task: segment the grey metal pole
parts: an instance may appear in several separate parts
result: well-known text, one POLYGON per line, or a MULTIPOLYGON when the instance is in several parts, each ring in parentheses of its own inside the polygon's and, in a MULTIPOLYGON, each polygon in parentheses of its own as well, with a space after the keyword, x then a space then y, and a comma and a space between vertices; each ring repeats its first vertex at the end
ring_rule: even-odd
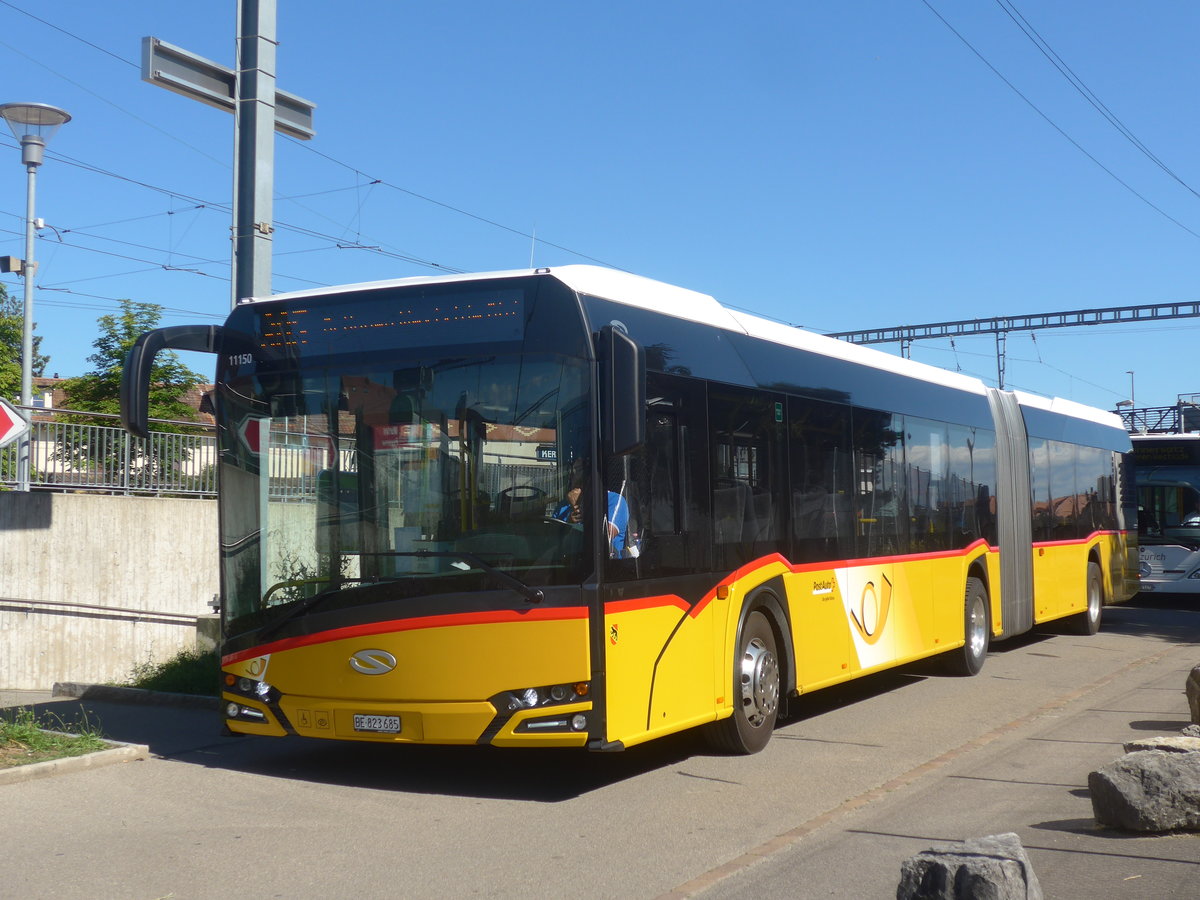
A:
POLYGON ((238 32, 235 92, 236 102, 234 200, 235 208, 232 306, 245 297, 271 294, 271 258, 272 244, 274 139, 276 83, 276 0, 238 0, 238 32))
POLYGON ((1003 391, 1005 385, 1006 351, 1006 341, 1007 333, 1002 330, 997 330, 995 334, 997 361, 997 387, 1003 391))
MULTIPOLYGON (((34 257, 35 231, 35 200, 37 163, 30 158, 35 152, 40 162, 40 153, 45 147, 39 140, 32 148, 25 143, 34 139, 27 136, 22 143, 27 170, 26 245, 23 267, 24 287, 21 378, 21 402, 26 420, 32 422, 32 393, 34 276, 36 268, 34 257)), ((33 433, 31 428, 21 436, 18 443, 17 491, 30 491, 31 471, 31 450, 33 433)))

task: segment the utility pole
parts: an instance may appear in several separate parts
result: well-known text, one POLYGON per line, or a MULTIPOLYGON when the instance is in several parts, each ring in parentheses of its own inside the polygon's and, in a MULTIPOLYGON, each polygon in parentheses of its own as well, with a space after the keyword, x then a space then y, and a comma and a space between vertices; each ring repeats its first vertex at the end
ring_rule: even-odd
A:
POLYGON ((244 298, 269 296, 271 292, 271 270, 274 154, 276 39, 276 0, 239 0, 237 54, 235 85, 236 119, 235 130, 236 160, 234 180, 233 283, 232 307, 244 298))
POLYGON ((276 0, 237 0, 237 52, 236 71, 150 36, 142 40, 142 79, 235 114, 235 161, 233 191, 233 272, 231 292, 231 308, 248 296, 266 297, 271 293, 271 262, 273 223, 274 130, 301 139, 313 138, 313 103, 276 88, 276 0))
POLYGON ((1000 390, 1004 390, 1005 380, 1006 356, 1005 358, 1007 332, 998 330, 995 334, 997 365, 997 373, 998 377, 997 386, 1000 390))

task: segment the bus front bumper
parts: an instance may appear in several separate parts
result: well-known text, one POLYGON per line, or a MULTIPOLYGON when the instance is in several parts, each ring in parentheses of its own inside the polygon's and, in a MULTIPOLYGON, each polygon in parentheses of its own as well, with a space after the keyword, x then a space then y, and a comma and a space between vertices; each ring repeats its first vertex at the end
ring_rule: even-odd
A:
POLYGON ((225 691, 223 695, 223 713, 229 729, 237 733, 270 736, 294 735, 340 740, 442 745, 485 744, 507 747, 586 747, 592 704, 588 701, 503 712, 489 701, 431 702, 371 701, 304 697, 289 695, 263 700, 225 691))

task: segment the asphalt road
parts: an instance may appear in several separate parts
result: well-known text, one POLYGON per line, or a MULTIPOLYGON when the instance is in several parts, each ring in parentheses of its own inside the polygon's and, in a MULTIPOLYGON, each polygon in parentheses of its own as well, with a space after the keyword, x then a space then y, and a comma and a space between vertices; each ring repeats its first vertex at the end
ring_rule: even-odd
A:
POLYGON ((712 755, 689 734, 608 756, 575 752, 397 747, 219 736, 213 712, 126 704, 59 701, 40 705, 69 721, 82 710, 113 739, 149 744, 155 759, 8 786, 0 791, 0 838, 8 859, 0 880, 0 896, 149 898, 390 896, 409 897, 893 897, 901 860, 932 843, 1012 830, 1021 835, 1049 898, 1200 898, 1200 836, 1146 838, 1105 835, 1088 822, 1087 771, 1119 756, 1122 740, 1178 730, 1189 720, 1182 688, 1187 671, 1200 661, 1200 610, 1159 605, 1108 609, 1102 632, 1092 638, 1040 633, 994 646, 980 677, 945 678, 928 662, 810 695, 760 755, 735 758, 712 755))

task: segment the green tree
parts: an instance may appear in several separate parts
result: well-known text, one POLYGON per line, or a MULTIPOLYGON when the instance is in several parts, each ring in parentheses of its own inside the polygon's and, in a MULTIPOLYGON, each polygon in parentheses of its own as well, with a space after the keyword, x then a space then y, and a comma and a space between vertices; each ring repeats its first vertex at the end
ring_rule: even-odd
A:
MULTIPOLYGON (((162 313, 157 306, 122 300, 120 313, 99 317, 100 334, 93 343, 96 352, 87 358, 94 368, 82 376, 65 380, 59 385, 65 394, 67 408, 81 412, 116 414, 120 412, 120 382, 126 356, 139 335, 156 327, 162 313)), ((180 421, 195 421, 197 412, 182 399, 186 393, 204 381, 203 377, 186 367, 172 351, 158 353, 152 370, 148 409, 150 417, 180 421)), ((59 440, 58 457, 77 468, 96 466, 119 467, 122 462, 121 442, 105 439, 100 432, 90 429, 74 429, 59 440)), ((173 469, 186 461, 187 450, 172 449, 176 445, 153 441, 133 441, 130 447, 131 477, 138 474, 147 477, 173 469)), ((113 426, 113 419, 76 415, 62 417, 65 422, 113 426)), ((194 431, 186 426, 154 423, 154 431, 180 433, 194 431)))
MULTIPOLYGON (((0 397, 15 402, 19 401, 21 390, 21 366, 24 306, 22 299, 10 296, 4 285, 0 284, 0 397)), ((33 337, 33 354, 32 377, 42 377, 50 357, 40 353, 41 337, 35 333, 33 337)))

